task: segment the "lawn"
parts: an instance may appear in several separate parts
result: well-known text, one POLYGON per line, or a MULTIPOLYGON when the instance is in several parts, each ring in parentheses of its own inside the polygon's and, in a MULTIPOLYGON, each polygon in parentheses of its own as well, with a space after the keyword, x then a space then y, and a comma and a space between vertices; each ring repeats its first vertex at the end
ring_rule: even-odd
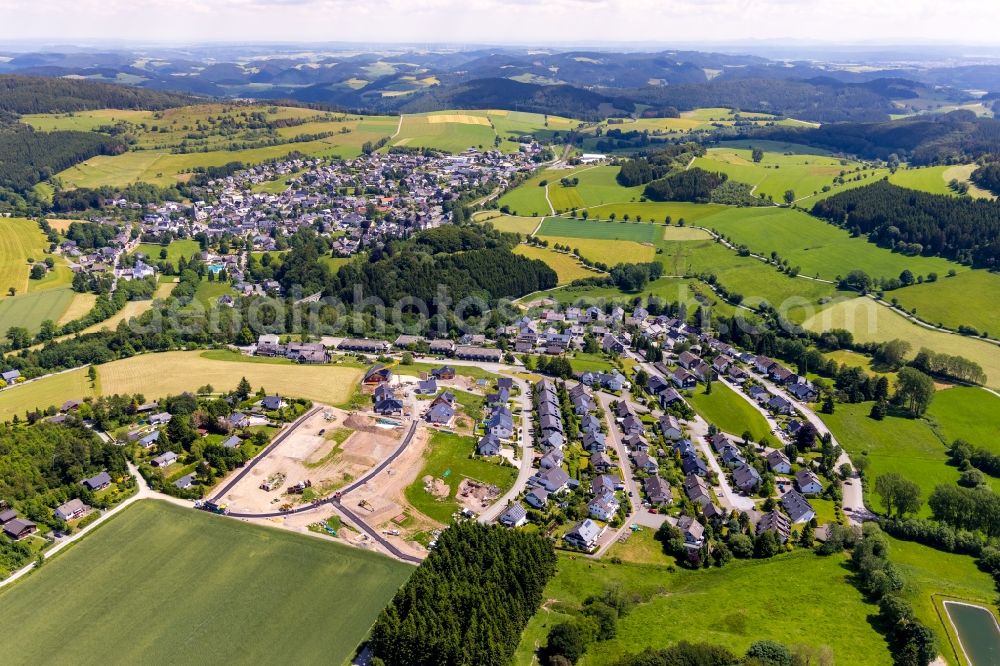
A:
POLYGON ((305 398, 332 405, 342 404, 349 400, 362 374, 359 368, 340 366, 283 365, 234 360, 216 360, 198 351, 147 354, 113 362, 97 367, 102 390, 106 394, 140 393, 151 399, 193 390, 208 383, 218 390, 234 389, 242 377, 246 377, 256 390, 262 386, 269 392, 305 398))
POLYGON ((818 332, 842 327, 853 332, 855 342, 881 342, 897 338, 907 340, 911 343, 914 355, 922 347, 949 354, 963 356, 980 364, 988 376, 988 384, 993 387, 1000 386, 1000 353, 995 345, 974 338, 936 331, 918 325, 867 297, 856 297, 831 304, 804 321, 803 327, 818 332))
POLYGON ((224 295, 234 295, 235 293, 230 283, 214 281, 202 280, 197 287, 194 298, 201 306, 207 310, 218 305, 218 299, 224 295))
POLYGON ((19 295, 25 293, 28 289, 30 267, 27 259, 44 260, 43 250, 48 249, 48 242, 36 222, 25 218, 0 218, 0 270, 0 295, 6 296, 12 286, 19 295))
POLYGON ((13 386, 0 391, 0 420, 6 421, 11 419, 16 415, 23 419, 26 411, 37 409, 43 410, 53 405, 58 407, 68 400, 78 400, 95 394, 88 379, 86 369, 80 369, 52 375, 20 385, 13 386))
MULTIPOLYGON (((190 260, 192 256, 201 253, 201 247, 198 241, 186 239, 184 240, 174 240, 166 247, 167 253, 166 260, 177 267, 179 262, 182 257, 187 260, 190 260)), ((160 255, 165 246, 144 243, 138 245, 134 253, 141 253, 145 255, 150 263, 156 263, 161 261, 160 255)))
POLYGON ((433 520, 446 524, 451 522, 451 515, 460 509, 455 497, 458 487, 464 477, 499 486, 503 492, 512 486, 518 471, 513 467, 491 463, 478 458, 469 458, 474 449, 474 439, 443 431, 434 430, 424 456, 424 464, 415 481, 405 489, 406 499, 414 508, 433 520), (423 479, 427 475, 444 479, 450 488, 449 498, 438 499, 425 491, 423 479))
POLYGON ((591 372, 610 372, 617 367, 612 363, 610 359, 599 353, 591 353, 577 352, 568 359, 574 373, 591 372))
POLYGON ((550 245, 560 244, 580 251, 582 256, 594 262, 602 262, 611 266, 623 262, 648 262, 653 261, 656 249, 651 245, 628 240, 593 239, 585 238, 539 235, 541 239, 549 241, 550 245))
POLYGON ((918 618, 934 630, 939 638, 939 652, 951 665, 962 666, 966 663, 956 653, 957 641, 944 612, 942 605, 943 597, 979 603, 996 611, 996 592, 991 576, 978 569, 972 557, 942 552, 920 544, 890 538, 889 559, 900 569, 905 581, 904 593, 911 603, 918 618))
POLYGON ((600 274, 583 266, 577 258, 567 253, 556 251, 552 249, 521 244, 514 249, 515 254, 529 258, 541 260, 555 270, 558 277, 558 285, 567 284, 575 280, 590 277, 594 277, 600 274))
POLYGON ((554 236, 570 238, 577 238, 607 240, 627 240, 639 243, 651 243, 662 238, 662 226, 643 223, 606 222, 558 217, 546 217, 539 231, 539 236, 554 236))
POLYGON ((900 305, 909 311, 916 309, 916 313, 922 320, 956 329, 961 325, 971 326, 994 337, 1000 336, 1000 275, 983 270, 963 270, 953 277, 946 277, 946 273, 939 273, 940 278, 934 282, 925 282, 886 293, 886 299, 896 299, 900 305))
MULTIPOLYGON (((870 463, 866 475, 872 480, 885 473, 895 472, 919 485, 925 502, 936 485, 956 483, 959 477, 958 469, 948 465, 945 446, 926 420, 905 418, 901 416, 887 416, 882 422, 869 418, 872 403, 837 404, 835 414, 821 414, 822 418, 846 452, 854 459, 866 452, 870 463)), ((869 485, 865 503, 877 510, 884 509, 869 485)), ((931 515, 926 503, 920 513, 921 517, 931 515)))
POLYGON ((63 287, 13 296, 0 299, 0 330, 4 333, 12 327, 18 326, 26 328, 32 333, 36 333, 44 320, 51 320, 57 322, 62 319, 74 298, 74 292, 69 288, 63 287))
MULTIPOLYGON (((883 639, 867 622, 867 616, 877 611, 849 582, 844 557, 822 558, 808 551, 798 551, 768 560, 736 561, 721 569, 669 572, 662 564, 609 564, 575 556, 560 556, 557 575, 546 587, 545 598, 575 605, 608 586, 620 586, 628 593, 635 593, 642 601, 619 622, 617 638, 592 645, 579 664, 586 666, 613 664, 625 654, 665 647, 681 640, 713 643, 741 653, 756 639, 770 639, 792 645, 829 646, 838 664, 891 664, 891 658, 883 639)), ((515 664, 531 664, 534 646, 542 644, 549 627, 566 617, 557 604, 547 603, 528 624, 515 657, 515 664)))
POLYGON ((939 258, 907 256, 881 248, 861 237, 851 237, 850 233, 800 211, 786 208, 767 207, 763 208, 729 208, 701 220, 700 224, 729 237, 734 243, 746 246, 758 254, 766 256, 776 252, 792 266, 800 266, 800 274, 833 280, 855 269, 861 269, 873 277, 896 278, 907 268, 916 276, 935 272, 944 277, 951 268, 959 271, 968 270, 960 265, 939 258))
POLYGON ((366 635, 380 611, 414 568, 374 553, 284 531, 221 518, 156 501, 142 499, 25 580, 0 593, 7 622, 5 657, 12 663, 102 664, 109 658, 124 663, 320 662, 345 663, 366 635))
POLYGON ((956 439, 964 439, 977 447, 986 448, 996 454, 1000 454, 1000 397, 980 388, 968 387, 955 387, 937 391, 927 413, 928 418, 934 423, 943 439, 949 444, 956 439))
POLYGON ((694 409, 710 423, 714 424, 724 432, 740 437, 746 431, 750 432, 754 441, 760 442, 762 438, 770 436, 770 428, 762 414, 727 385, 720 381, 715 381, 710 395, 705 393, 705 388, 702 384, 695 390, 689 401, 694 409))

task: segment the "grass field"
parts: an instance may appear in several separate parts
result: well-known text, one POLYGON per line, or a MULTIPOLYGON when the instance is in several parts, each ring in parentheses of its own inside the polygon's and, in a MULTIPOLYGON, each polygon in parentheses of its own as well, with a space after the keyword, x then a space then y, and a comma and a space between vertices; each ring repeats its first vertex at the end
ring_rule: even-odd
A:
POLYGON ((927 321, 957 329, 961 325, 973 326, 980 332, 987 332, 994 337, 1000 336, 1000 275, 983 270, 965 270, 952 277, 946 277, 946 273, 940 273, 937 282, 925 282, 886 293, 887 300, 894 298, 910 312, 914 307, 918 316, 927 321))
POLYGON ((944 277, 950 269, 965 271, 966 267, 938 258, 905 256, 879 247, 860 237, 851 237, 849 233, 803 212, 791 209, 767 207, 763 208, 729 208, 701 220, 700 224, 727 236, 737 244, 745 245, 758 254, 768 256, 774 250, 792 266, 800 266, 800 274, 832 280, 855 269, 863 270, 874 278, 885 277, 896 278, 905 268, 917 275, 925 275, 933 271, 944 277))
MULTIPOLYGON (((645 297, 652 294, 668 302, 684 302, 692 312, 700 304, 694 294, 699 294, 711 302, 715 300, 714 296, 706 286, 696 280, 680 278, 661 278, 648 284, 641 294, 623 292, 614 287, 565 287, 547 292, 543 295, 563 304, 570 304, 580 301, 593 302, 599 300, 630 302, 638 295, 645 297)), ((727 315, 733 314, 733 307, 718 301, 715 306, 716 310, 727 315)))
POLYGON ((345 662, 364 638, 379 612, 414 569, 410 566, 373 553, 285 531, 220 518, 157 501, 143 500, 127 509, 23 582, 6 589, 0 597, 9 624, 4 657, 13 663, 106 664, 109 655, 122 662, 187 664, 244 661, 345 662), (322 630, 307 617, 321 618, 322 630))
POLYGON ((0 329, 4 334, 10 328, 16 326, 27 328, 30 332, 35 333, 39 330, 41 323, 46 320, 57 322, 62 319, 74 298, 74 293, 70 288, 62 287, 0 299, 0 329))
POLYGON ((111 317, 88 327, 81 332, 82 334, 97 332, 105 329, 110 330, 116 329, 120 322, 139 317, 151 309, 155 299, 163 299, 170 295, 177 283, 169 282, 159 284, 151 300, 128 301, 124 307, 111 317))
POLYGON ((541 181, 556 182, 561 178, 571 176, 573 170, 554 170, 544 169, 537 172, 518 187, 504 194, 499 200, 500 206, 507 206, 513 215, 533 217, 548 215, 551 210, 545 198, 545 187, 540 185, 541 181))
POLYGON ((754 441, 760 442, 762 438, 770 436, 770 428, 764 416, 726 384, 717 381, 713 383, 711 395, 705 394, 705 388, 702 384, 695 390, 689 401, 694 409, 710 423, 714 424, 724 432, 740 437, 746 431, 750 432, 754 441))
POLYGON ((973 338, 936 331, 920 326, 866 297, 858 297, 835 303, 805 320, 804 327, 814 331, 822 331, 834 328, 843 328, 851 331, 856 342, 879 342, 898 338, 908 340, 912 346, 912 354, 923 347, 950 354, 963 356, 980 364, 988 376, 988 384, 993 387, 1000 386, 1000 353, 995 345, 973 338))
POLYGON ((992 578, 977 567, 972 557, 945 553, 916 543, 890 538, 889 558, 900 570, 906 582, 904 593, 911 603, 918 618, 934 630, 939 638, 939 653, 953 666, 964 666, 965 662, 956 652, 958 644, 953 630, 947 622, 942 603, 944 597, 980 603, 989 608, 996 609, 996 594, 992 578))
POLYGON ((701 219, 729 208, 715 204, 700 204, 684 202, 649 202, 636 201, 626 203, 597 205, 588 209, 591 220, 609 220, 611 214, 615 214, 618 221, 622 220, 628 214, 631 221, 640 218, 644 222, 654 222, 658 224, 663 224, 669 216, 672 225, 677 225, 681 219, 687 225, 701 225, 701 219))
POLYGON ((112 362, 98 367, 101 389, 105 394, 142 393, 149 399, 192 390, 209 383, 217 390, 232 390, 244 376, 249 380, 255 390, 262 386, 269 392, 310 399, 327 404, 338 405, 349 400, 362 373, 361 369, 337 366, 278 365, 239 361, 222 361, 204 357, 200 351, 149 354, 112 362))
POLYGON ((794 192, 798 201, 811 203, 824 194, 822 190, 826 186, 830 188, 826 195, 873 182, 888 172, 880 169, 865 169, 855 172, 862 165, 855 161, 832 157, 810 148, 786 144, 779 147, 772 144, 762 144, 761 148, 765 151, 762 161, 758 163, 752 162, 750 141, 735 143, 728 143, 723 147, 709 149, 705 157, 698 157, 693 165, 706 170, 726 173, 731 179, 753 186, 755 195, 764 195, 778 202, 782 201, 785 192, 790 189, 794 192), (845 184, 837 184, 836 179, 843 176, 845 184), (860 180, 853 179, 860 176, 860 180))
POLYGON ((901 168, 889 176, 889 181, 896 185, 933 194, 950 195, 956 195, 948 186, 948 182, 945 178, 945 173, 951 167, 945 166, 930 166, 932 167, 908 168, 901 168))
MULTIPOLYGON (((925 502, 936 484, 955 484, 959 477, 958 469, 948 465, 945 447, 926 420, 889 416, 880 422, 868 417, 872 403, 838 404, 833 415, 821 415, 842 447, 854 458, 866 451, 871 464, 866 473, 870 480, 888 472, 896 472, 919 485, 925 502)), ((867 492, 866 503, 876 509, 883 508, 874 492, 867 492)), ((930 512, 925 503, 921 511, 921 516, 927 516, 930 512)), ((990 485, 1000 486, 994 479, 990 485)))
POLYGON ((38 408, 42 410, 54 405, 58 407, 68 400, 85 398, 94 394, 87 376, 87 370, 80 369, 49 376, 0 391, 0 420, 5 421, 10 420, 16 415, 23 419, 26 411, 38 408))
POLYGON ((949 444, 956 439, 965 439, 975 446, 988 449, 995 454, 1000 454, 1000 397, 980 388, 968 387, 955 387, 937 391, 926 416, 935 424, 943 440, 949 444))
MULTIPOLYGON (((172 241, 166 248, 167 252, 166 261, 171 263, 176 267, 181 258, 188 260, 194 255, 199 254, 201 250, 200 244, 194 240, 185 239, 172 241)), ((133 254, 138 253, 144 254, 149 262, 154 263, 161 261, 160 254, 164 246, 144 243, 137 246, 133 254)))
MULTIPOLYGON (((665 647, 681 640, 719 644, 742 654, 752 641, 766 638, 793 645, 829 646, 837 663, 867 665, 891 664, 892 660, 881 636, 867 623, 867 616, 878 611, 849 583, 844 557, 823 558, 805 550, 766 560, 738 561, 721 568, 670 573, 663 565, 620 564, 614 565, 574 556, 560 556, 557 575, 546 588, 545 598, 575 605, 608 586, 619 586, 627 593, 637 594, 642 601, 619 622, 617 638, 592 645, 579 664, 586 666, 616 663, 624 654, 665 647)), ((557 604, 548 603, 529 622, 515 656, 515 664, 531 665, 535 646, 543 645, 548 629, 566 617, 557 604)))
POLYGON ((39 261, 44 260, 43 252, 48 246, 47 240, 36 222, 23 218, 0 218, 0 291, 0 296, 6 297, 8 290, 12 287, 16 289, 17 294, 24 294, 28 289, 30 267, 28 263, 29 258, 39 261))
POLYGON ((623 262, 649 262, 654 260, 656 248, 649 244, 644 244, 633 241, 625 240, 595 239, 540 235, 539 238, 549 241, 550 245, 559 244, 579 250, 582 256, 594 262, 603 262, 611 266, 623 262))
POLYGON ((226 282, 210 282, 206 280, 202 280, 199 284, 195 293, 195 299, 204 309, 209 309, 217 305, 218 299, 224 295, 232 295, 235 293, 230 283, 226 282))
POLYGON ((521 244, 514 249, 515 254, 533 259, 541 260, 551 267, 557 273, 559 285, 567 284, 575 280, 600 275, 597 272, 587 269, 572 255, 556 251, 551 249, 521 244))
POLYGON ((517 474, 516 469, 510 466, 504 466, 469 457, 475 446, 472 438, 441 431, 434 431, 424 456, 424 464, 415 481, 405 489, 406 499, 414 508, 433 520, 446 524, 451 522, 451 515, 460 509, 458 502, 454 499, 459 485, 464 477, 499 486, 504 491, 512 486, 517 474), (424 490, 423 478, 427 475, 444 479, 451 489, 448 499, 438 499, 424 490))
POLYGON ((576 126, 578 121, 555 116, 502 110, 459 110, 404 115, 398 134, 389 144, 394 146, 425 147, 456 153, 461 152, 471 147, 492 148, 497 137, 501 139, 498 148, 505 152, 516 152, 520 145, 508 139, 528 134, 534 135, 543 141, 555 131, 566 131, 576 126))
POLYGON ((604 222, 558 217, 546 217, 539 231, 539 236, 556 236, 568 238, 585 238, 605 240, 627 240, 639 243, 652 243, 662 237, 663 227, 644 223, 604 222))

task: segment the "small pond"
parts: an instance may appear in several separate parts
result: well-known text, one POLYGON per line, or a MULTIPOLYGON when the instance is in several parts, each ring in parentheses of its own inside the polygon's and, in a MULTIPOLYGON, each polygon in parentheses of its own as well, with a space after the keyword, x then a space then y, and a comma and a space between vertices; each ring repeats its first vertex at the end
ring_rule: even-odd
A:
POLYGON ((944 601, 944 607, 958 635, 962 650, 972 666, 993 666, 1000 663, 1000 627, 992 611, 982 606, 950 601, 944 601))

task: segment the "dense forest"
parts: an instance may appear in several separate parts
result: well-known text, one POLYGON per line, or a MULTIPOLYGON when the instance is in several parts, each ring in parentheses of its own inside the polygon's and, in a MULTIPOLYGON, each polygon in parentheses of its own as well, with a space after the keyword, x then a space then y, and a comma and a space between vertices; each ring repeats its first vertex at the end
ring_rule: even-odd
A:
POLYGON ((725 173, 711 172, 697 167, 676 172, 666 177, 649 183, 644 190, 644 195, 648 198, 655 201, 680 201, 700 203, 707 203, 711 200, 713 191, 727 181, 728 177, 725 173))
POLYGON ((971 175, 971 179, 973 183, 982 188, 989 191, 995 195, 1000 195, 1000 163, 993 162, 978 167, 971 175))
POLYGON ((486 526, 472 521, 454 525, 442 533, 435 548, 381 614, 372 630, 370 644, 375 657, 386 665, 473 664, 480 666, 498 666, 509 663, 525 626, 540 605, 544 587, 555 571, 556 559, 550 540, 538 535, 486 526))
POLYGON ((106 108, 125 109, 159 110, 199 102, 197 98, 154 90, 75 79, 11 75, 0 75, 0 110, 16 114, 61 113, 106 108))
POLYGON ((1000 154, 1000 120, 978 117, 970 111, 961 110, 945 114, 926 115, 879 123, 844 123, 825 125, 818 128, 790 127, 780 126, 756 130, 750 133, 755 138, 789 142, 814 146, 867 158, 889 160, 895 155, 898 159, 917 165, 940 163, 956 163, 974 161, 985 155, 1000 154))
POLYGON ((66 168, 97 155, 115 155, 126 151, 126 144, 120 139, 98 133, 74 131, 38 132, 20 122, 0 128, 0 188, 9 188, 18 192, 25 192, 37 183, 66 168))
POLYGON ((884 247, 908 253, 946 257, 975 267, 1000 268, 1000 204, 990 201, 929 194, 896 186, 884 180, 869 185, 841 192, 814 205, 812 213, 854 233, 868 234, 870 240, 884 247))

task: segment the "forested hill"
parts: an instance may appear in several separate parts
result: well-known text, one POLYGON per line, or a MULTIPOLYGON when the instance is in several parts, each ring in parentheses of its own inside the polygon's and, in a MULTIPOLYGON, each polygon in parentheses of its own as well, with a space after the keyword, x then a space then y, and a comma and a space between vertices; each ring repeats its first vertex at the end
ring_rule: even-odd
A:
POLYGON ((0 75, 0 112, 19 114, 71 112, 103 108, 157 110, 205 101, 189 96, 141 88, 74 79, 10 75, 0 75))
POLYGON ((815 204, 811 213, 854 232, 868 234, 871 241, 883 246, 908 253, 941 256, 975 266, 994 269, 1000 267, 1000 204, 991 201, 930 194, 903 188, 883 180, 873 184, 841 192, 815 204))
POLYGON ((888 159, 893 153, 901 160, 920 165, 937 163, 974 161, 985 155, 1000 155, 1000 120, 977 117, 972 112, 963 110, 939 115, 928 115, 878 123, 848 123, 825 125, 819 128, 787 127, 764 128, 750 133, 756 138, 790 142, 814 146, 867 158, 888 159))

